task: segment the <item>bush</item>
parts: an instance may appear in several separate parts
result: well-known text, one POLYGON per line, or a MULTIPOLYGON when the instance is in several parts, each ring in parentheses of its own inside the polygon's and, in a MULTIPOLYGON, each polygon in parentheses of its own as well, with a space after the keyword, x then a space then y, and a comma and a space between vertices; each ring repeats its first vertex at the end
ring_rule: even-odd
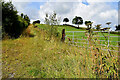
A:
POLYGON ((53 36, 58 37, 59 33, 57 29, 58 28, 54 26, 50 26, 49 32, 51 37, 53 34, 53 36))
POLYGON ((37 20, 33 22, 33 25, 37 24, 36 23, 40 24, 40 20, 37 20))
POLYGON ((56 26, 54 25, 59 25, 59 21, 61 20, 57 19, 57 15, 55 11, 54 13, 53 13, 50 15, 49 15, 46 13, 45 21, 44 21, 48 26, 48 32, 50 40, 52 40, 50 39, 54 36, 55 37, 59 37, 60 35, 60 33, 58 31, 56 26))
POLYGON ((21 34, 28 26, 30 21, 28 19, 30 18, 27 18, 27 20, 16 14, 18 13, 14 6, 13 6, 12 2, 5 2, 7 3, 3 2, 2 3, 2 19, 3 23, 2 28, 2 34, 3 32, 2 36, 4 36, 2 38, 6 36, 4 35, 5 33, 9 35, 7 36, 10 36, 12 38, 18 38, 21 34))

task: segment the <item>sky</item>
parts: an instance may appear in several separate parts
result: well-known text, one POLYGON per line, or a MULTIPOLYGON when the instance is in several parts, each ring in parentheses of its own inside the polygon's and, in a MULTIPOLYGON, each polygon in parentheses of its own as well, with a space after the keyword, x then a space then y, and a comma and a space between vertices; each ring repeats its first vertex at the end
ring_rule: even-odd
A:
MULTIPOLYGON (((19 13, 20 14, 22 13, 27 14, 30 18, 31 22, 35 20, 40 20, 42 24, 43 22, 44 24, 45 15, 46 13, 51 14, 52 14, 54 10, 57 14, 57 17, 61 19, 61 23, 59 24, 63 24, 63 19, 67 17, 70 21, 69 20, 69 24, 72 24, 72 20, 75 16, 79 16, 82 17, 84 22, 89 20, 93 22, 93 27, 98 24, 102 24, 102 28, 107 27, 106 22, 112 22, 112 24, 108 27, 111 27, 111 30, 115 30, 115 25, 119 24, 118 23, 118 10, 120 11, 118 8, 118 0, 12 0, 13 5, 15 6, 19 13)), ((84 24, 80 26, 85 26, 84 24)), ((10 0, 6 0, 4 1, 8 1, 10 0)))

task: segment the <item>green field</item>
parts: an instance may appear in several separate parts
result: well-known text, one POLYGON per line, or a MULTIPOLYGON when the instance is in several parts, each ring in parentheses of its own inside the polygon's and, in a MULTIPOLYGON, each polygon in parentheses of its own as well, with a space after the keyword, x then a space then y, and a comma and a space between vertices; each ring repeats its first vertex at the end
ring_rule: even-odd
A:
MULTIPOLYGON (((87 39, 87 36, 88 34, 84 32, 73 32, 75 33, 71 32, 66 32, 68 31, 88 31, 84 29, 79 29, 72 27, 68 26, 64 26, 60 25, 61 26, 54 26, 57 27, 58 31, 61 33, 62 33, 62 29, 65 29, 66 33, 66 41, 67 43, 68 41, 67 37, 68 38, 69 38, 73 40, 73 33, 74 35, 74 42, 76 42, 75 45, 82 46, 88 46, 87 42, 88 43, 89 43, 87 39)), ((104 48, 108 46, 108 36, 115 36, 117 37, 109 37, 109 46, 110 44, 109 48, 112 50, 114 47, 114 50, 118 51, 118 46, 117 48, 118 44, 118 35, 116 34, 111 34, 110 32, 110 35, 107 33, 95 32, 93 33, 97 33, 93 36, 92 40, 95 42, 99 42, 101 44, 97 46, 105 47, 104 48), (104 37, 105 35, 106 37, 107 38, 104 37), (94 40, 97 39, 97 41, 94 40)), ((47 30, 48 28, 48 26, 43 24, 37 24, 37 26, 41 29, 47 30)))

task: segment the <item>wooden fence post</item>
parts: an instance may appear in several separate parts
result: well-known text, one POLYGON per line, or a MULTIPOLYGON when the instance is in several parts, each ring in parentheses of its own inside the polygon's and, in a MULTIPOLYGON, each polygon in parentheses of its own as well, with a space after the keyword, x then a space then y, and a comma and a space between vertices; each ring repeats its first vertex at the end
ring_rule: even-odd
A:
POLYGON ((63 29, 62 32, 62 36, 61 41, 64 42, 65 40, 65 29, 63 29))

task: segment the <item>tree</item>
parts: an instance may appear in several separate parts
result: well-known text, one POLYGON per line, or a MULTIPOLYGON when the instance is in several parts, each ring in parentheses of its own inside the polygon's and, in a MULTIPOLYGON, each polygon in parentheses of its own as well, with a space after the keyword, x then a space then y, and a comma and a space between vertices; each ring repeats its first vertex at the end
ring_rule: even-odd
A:
POLYGON ((99 30, 106 31, 104 30, 109 30, 110 28, 111 27, 106 27, 102 29, 99 30))
POLYGON ((45 21, 44 21, 49 27, 49 31, 48 32, 50 36, 50 41, 51 39, 51 37, 54 36, 58 36, 59 34, 58 30, 57 32, 57 27, 53 26, 55 25, 59 25, 60 19, 60 17, 58 20, 56 12, 51 13, 53 14, 48 15, 48 13, 46 13, 45 21), (50 25, 52 26, 49 26, 50 25))
POLYGON ((108 25, 108 28, 106 30, 108 29, 109 31, 111 27, 109 27, 109 25, 112 23, 110 22, 105 23, 108 25))
POLYGON ((120 30, 120 25, 116 25, 115 28, 116 26, 116 30, 114 31, 120 30))
POLYGON ((97 28, 95 29, 100 30, 101 26, 100 28, 101 24, 99 24, 94 26, 97 28))
POLYGON ((108 25, 109 25, 112 23, 110 22, 105 23, 108 25))
POLYGON ((40 24, 40 20, 35 20, 37 21, 33 21, 33 25, 37 24, 36 23, 40 24))
POLYGON ((46 13, 45 22, 44 20, 45 24, 48 24, 46 25, 50 24, 48 13, 46 13))
POLYGON ((92 23, 94 22, 89 21, 85 21, 85 25, 86 25, 88 30, 92 28, 92 23))
POLYGON ((24 15, 23 14, 22 12, 21 15, 22 19, 24 15))
POLYGON ((78 25, 78 29, 80 24, 81 26, 83 23, 83 19, 81 17, 77 17, 77 15, 72 21, 72 23, 78 25))
POLYGON ((63 22, 67 22, 65 24, 70 21, 69 20, 68 18, 65 18, 64 17, 63 22))
POLYGON ((5 34, 7 34, 12 38, 18 38, 24 30, 28 27, 29 23, 28 22, 30 21, 27 21, 23 18, 16 13, 18 13, 13 4, 11 3, 13 2, 4 2, 3 0, 2 5, 2 36, 3 38, 5 34))
POLYGON ((47 14, 49 13, 46 13, 45 21, 44 22, 49 25, 59 25, 60 18, 58 19, 57 20, 57 16, 56 12, 52 12, 54 13, 50 15, 47 14))
POLYGON ((28 24, 30 24, 30 20, 28 16, 26 15, 24 15, 24 19, 26 20, 28 24))

